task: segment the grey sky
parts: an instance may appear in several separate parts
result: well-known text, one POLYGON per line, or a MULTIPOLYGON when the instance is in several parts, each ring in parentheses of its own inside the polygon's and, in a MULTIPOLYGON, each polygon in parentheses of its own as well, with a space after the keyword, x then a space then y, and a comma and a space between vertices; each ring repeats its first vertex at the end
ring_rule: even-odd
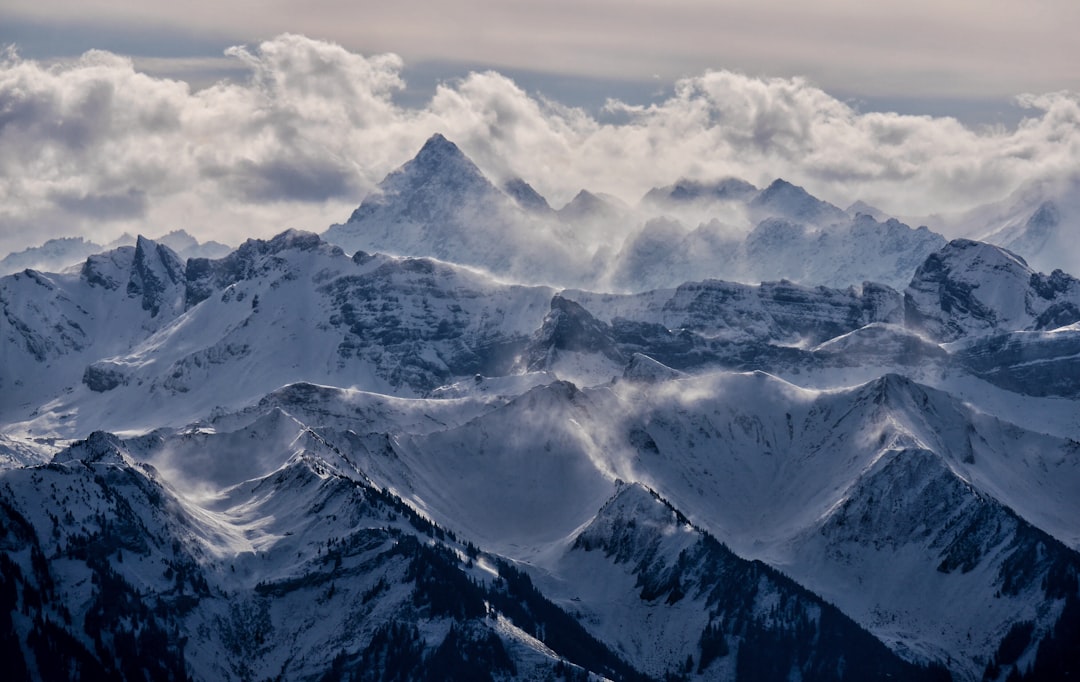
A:
POLYGON ((155 2, 133 3, 129 0, 6 0, 0 27, 0 41, 20 43, 26 56, 46 58, 92 47, 140 57, 219 57, 224 46, 261 41, 286 31, 332 41, 365 54, 393 51, 410 63, 453 63, 644 83, 654 78, 665 83, 709 69, 732 69, 753 75, 804 76, 826 90, 870 97, 953 98, 1003 98, 1022 93, 1080 89, 1079 4, 1073 0, 819 0, 810 3, 787 0, 529 0, 396 0, 392 2, 358 2, 354 0, 280 0, 155 2))

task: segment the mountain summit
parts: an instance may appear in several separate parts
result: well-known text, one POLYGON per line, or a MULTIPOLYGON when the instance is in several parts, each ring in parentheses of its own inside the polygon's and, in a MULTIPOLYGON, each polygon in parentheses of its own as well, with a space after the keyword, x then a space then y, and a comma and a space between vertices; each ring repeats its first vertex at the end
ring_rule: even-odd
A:
POLYGON ((828 202, 818 199, 801 187, 778 178, 753 198, 749 203, 752 210, 764 216, 782 217, 799 222, 819 225, 845 222, 847 217, 843 210, 828 202))
POLYGON ((497 187, 458 146, 440 134, 435 134, 424 144, 415 157, 385 177, 374 194, 365 199, 345 224, 332 225, 322 237, 350 252, 360 250, 402 255, 432 257, 480 268, 499 275, 537 283, 553 276, 582 278, 588 271, 584 258, 586 250, 551 212, 535 209, 546 202, 534 191, 522 202, 522 187, 516 184, 514 197, 497 187))
POLYGON ((414 158, 389 175, 380 183, 378 192, 364 200, 348 219, 348 224, 361 223, 380 216, 400 198, 407 199, 407 217, 419 220, 437 220, 452 212, 455 203, 498 199, 501 193, 491 184, 480 170, 454 143, 437 133, 427 140, 414 158))

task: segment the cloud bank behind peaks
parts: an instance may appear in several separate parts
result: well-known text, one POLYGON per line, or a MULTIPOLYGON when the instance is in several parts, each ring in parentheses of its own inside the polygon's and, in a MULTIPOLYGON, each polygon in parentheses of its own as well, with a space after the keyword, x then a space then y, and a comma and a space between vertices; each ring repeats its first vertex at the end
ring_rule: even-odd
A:
POLYGON ((401 59, 393 54, 365 56, 326 42, 287 33, 253 47, 233 47, 226 53, 248 69, 248 77, 195 91, 184 82, 140 74, 127 57, 94 50, 71 62, 52 64, 23 59, 10 49, 0 60, 0 251, 14 250, 59 235, 80 235, 104 242, 124 231, 154 233, 183 228, 200 238, 231 242, 295 227, 318 231, 345 218, 388 172, 410 159, 433 132, 443 132, 498 181, 520 175, 558 207, 585 188, 635 202, 649 189, 684 177, 707 180, 735 175, 762 186, 781 176, 840 206, 861 198, 894 215, 920 215, 963 209, 1002 197, 1030 180, 1075 172, 1080 152, 1080 95, 1067 92, 1024 96, 1030 115, 1015 129, 969 129, 953 119, 859 111, 800 78, 755 78, 727 71, 711 71, 678 81, 671 97, 646 106, 610 100, 603 118, 525 92, 506 76, 487 71, 439 85, 426 106, 408 109, 394 102, 403 87, 401 59))

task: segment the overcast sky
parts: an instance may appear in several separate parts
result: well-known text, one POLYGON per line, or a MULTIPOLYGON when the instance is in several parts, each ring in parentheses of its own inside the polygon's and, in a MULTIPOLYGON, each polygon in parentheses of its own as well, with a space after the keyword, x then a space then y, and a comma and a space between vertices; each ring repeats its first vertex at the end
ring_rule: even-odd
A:
POLYGON ((5 0, 0 12, 0 44, 15 44, 0 65, 0 253, 65 233, 105 238, 124 230, 157 235, 180 226, 202 237, 230 241, 291 227, 318 230, 343 219, 385 173, 409 158, 431 132, 444 132, 492 174, 519 174, 558 203, 583 187, 616 193, 632 203, 649 187, 679 178, 736 174, 759 184, 780 175, 844 206, 859 197, 903 215, 964 208, 1008 192, 1031 179, 1076 168, 1080 100, 1080 2, 1069 0, 949 0, 862 1, 592 0, 529 2, 483 0, 366 2, 340 0, 138 3, 127 0, 5 0))

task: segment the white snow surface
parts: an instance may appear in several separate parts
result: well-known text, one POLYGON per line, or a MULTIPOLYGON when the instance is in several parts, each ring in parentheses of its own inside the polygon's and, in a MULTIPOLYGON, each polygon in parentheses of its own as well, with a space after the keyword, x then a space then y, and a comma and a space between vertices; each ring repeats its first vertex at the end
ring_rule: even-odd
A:
MULTIPOLYGON (((404 534, 417 535, 404 516, 369 503, 372 490, 385 490, 461 540, 442 540, 457 553, 470 541, 491 554, 470 566, 476 580, 490 580, 494 555, 523 567, 542 590, 633 664, 658 677, 689 654, 711 615, 696 597, 666 604, 641 598, 637 565, 579 548, 631 519, 671 563, 709 533, 741 557, 766 562, 834 604, 903 656, 918 661, 946 661, 960 678, 977 678, 1013 622, 1031 620, 1041 636, 1051 627, 1061 607, 1021 570, 1015 588, 1002 587, 1006 567, 1028 560, 1036 577, 1055 556, 1074 560, 1080 544, 1080 395, 1073 377, 1077 357, 1052 353, 1076 341, 1080 285, 1063 273, 1043 277, 1010 251, 961 239, 926 260, 904 293, 874 283, 831 290, 782 280, 755 286, 710 280, 630 294, 561 289, 604 326, 628 320, 745 351, 676 369, 643 353, 560 350, 541 371, 525 372, 521 356, 553 308, 554 287, 515 284, 438 259, 347 253, 311 235, 291 230, 268 242, 251 241, 222 259, 183 263, 172 248, 141 237, 56 275, 28 270, 0 279, 0 481, 37 528, 51 528, 61 508, 89 530, 114 502, 98 480, 120 480, 154 546, 121 569, 148 590, 169 589, 160 569, 140 573, 140 562, 170 562, 186 551, 213 577, 214 598, 189 617, 200 655, 191 662, 197 677, 270 675, 311 651, 310 674, 345 647, 350 630, 366 636, 412 598, 399 581, 406 564, 382 556, 404 534), (340 561, 356 580, 333 580, 353 611, 323 615, 317 605, 328 598, 326 555, 345 536, 368 539, 340 561), (225 622, 270 622, 288 646, 270 650, 206 635, 225 622), (286 583, 281 600, 230 604, 229 591, 273 590, 286 583), (769 372, 719 369, 725 362, 769 365, 769 372), (1035 370, 1065 372, 1051 392, 1035 370), (225 670, 238 655, 252 662, 250 670, 225 670), (148 481, 142 488, 122 476, 135 470, 148 481), (1002 364, 980 373, 976 363, 988 357, 1002 364), (180 550, 164 540, 183 536, 180 550)), ((772 208, 816 223, 814 231, 880 227, 869 217, 850 219, 785 184, 746 210, 772 208)), ((538 639, 497 614, 487 623, 524 668, 540 676, 555 654, 538 639)), ((454 205, 450 192, 494 193, 445 147, 436 147, 467 177, 464 189, 442 168, 427 169, 431 196, 454 205)), ((368 213, 396 210, 391 192, 410 190, 416 169, 405 167, 368 206, 368 213)), ((431 226, 408 217, 386 224, 385 237, 422 240, 431 226)), ((800 224, 771 222, 755 230, 762 244, 807 231, 800 224)), ((88 604, 89 589, 70 565, 60 580, 65 593, 88 604)), ((584 195, 562 213, 565 221, 612 208, 584 195)), ((451 625, 437 618, 424 624, 426 640, 439 642, 451 625)), ((708 673, 733 674, 734 655, 708 673)), ((47 542, 71 542, 65 530, 47 542)))

